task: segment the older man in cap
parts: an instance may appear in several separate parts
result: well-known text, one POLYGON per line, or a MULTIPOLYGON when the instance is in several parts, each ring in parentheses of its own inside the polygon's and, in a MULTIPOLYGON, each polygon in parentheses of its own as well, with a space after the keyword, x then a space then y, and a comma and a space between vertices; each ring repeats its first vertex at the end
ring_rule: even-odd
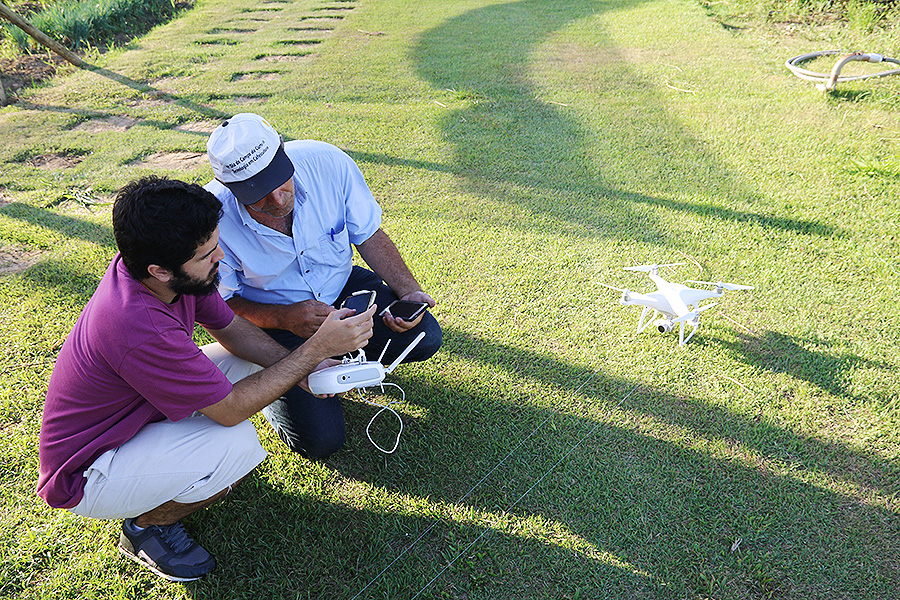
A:
MULTIPOLYGON (((235 312, 256 324, 287 349, 294 349, 315 333, 328 315, 350 296, 361 290, 375 291, 379 314, 395 300, 421 302, 432 308, 436 301, 421 288, 388 235, 381 228, 381 211, 355 162, 337 147, 321 141, 303 140, 286 142, 262 116, 243 112, 223 122, 212 134, 206 147, 215 178, 204 187, 223 202, 220 243, 225 255, 220 264, 220 293, 235 312), (370 270, 351 264, 354 245, 370 270)), ((309 457, 324 458, 342 447, 345 441, 344 414, 338 397, 319 398, 297 387, 262 411, 289 449, 309 457)), ((388 313, 378 319, 366 352, 377 358, 386 344, 385 361, 392 361, 421 331, 427 334, 405 360, 420 361, 431 357, 442 344, 442 330, 432 315, 426 311, 409 321, 388 313)))

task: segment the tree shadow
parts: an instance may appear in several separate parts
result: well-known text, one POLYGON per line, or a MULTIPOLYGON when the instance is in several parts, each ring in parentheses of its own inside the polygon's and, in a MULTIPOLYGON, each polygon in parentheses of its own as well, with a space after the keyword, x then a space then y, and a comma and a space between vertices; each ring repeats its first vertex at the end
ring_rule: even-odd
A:
MULTIPOLYGON (((345 402, 351 431, 357 432, 347 450, 325 462, 350 480, 359 480, 396 494, 490 514, 510 513, 520 522, 539 521, 572 533, 598 554, 607 553, 660 586, 648 597, 676 597, 739 591, 747 597, 813 594, 827 581, 844 595, 869 598, 871 590, 887 590, 900 574, 890 548, 900 529, 897 511, 884 508, 872 497, 891 498, 900 492, 897 465, 877 456, 801 434, 755 416, 737 415, 711 403, 668 393, 665 389, 641 386, 619 406, 622 397, 636 383, 611 378, 548 356, 500 344, 446 328, 444 351, 466 363, 483 363, 527 382, 539 382, 554 394, 572 393, 560 406, 541 407, 542 399, 495 396, 463 385, 400 378, 409 402, 427 410, 427 417, 408 420, 399 455, 384 458, 371 448, 361 431, 373 410, 345 402), (859 564, 861 569, 847 571, 846 564, 859 564)), ((564 568, 560 573, 542 575, 552 598, 567 579, 578 581, 579 574, 564 568)), ((485 541, 482 553, 502 553, 504 548, 485 541)), ((532 571, 518 576, 533 580, 538 576, 532 571)))
POLYGON ((107 225, 102 225, 72 216, 64 215, 25 203, 11 202, 0 207, 0 213, 10 218, 42 228, 48 229, 56 232, 67 238, 73 238, 94 243, 112 249, 116 249, 112 228, 107 225))
POLYGON ((845 235, 827 223, 787 218, 720 204, 738 197, 742 203, 764 205, 763 198, 743 185, 694 137, 668 114, 656 86, 632 73, 627 56, 619 50, 566 49, 577 56, 560 59, 558 68, 587 62, 599 96, 595 107, 614 128, 591 132, 567 115, 560 105, 540 99, 543 93, 529 75, 533 53, 560 28, 601 11, 615 10, 626 4, 580 0, 562 3, 521 0, 468 11, 426 32, 414 48, 411 57, 420 75, 436 89, 454 91, 467 106, 450 112, 442 121, 443 134, 455 149, 452 170, 467 181, 473 193, 515 204, 610 235, 663 243, 666 236, 652 212, 637 209, 644 204, 730 222, 753 222, 764 228, 820 236, 845 235), (598 154, 608 160, 600 173, 587 153, 598 154), (711 200, 693 203, 679 199, 686 194, 711 200))
POLYGON ((196 584, 188 584, 184 590, 191 598, 285 597, 342 598, 410 597, 418 591, 429 590, 422 597, 465 597, 471 591, 490 591, 500 580, 512 586, 505 588, 507 594, 521 585, 522 578, 502 571, 498 562, 478 557, 482 571, 473 577, 466 565, 440 572, 448 558, 462 554, 467 560, 480 549, 470 541, 483 539, 521 557, 560 567, 549 581, 539 583, 538 590, 547 590, 530 597, 552 597, 571 586, 560 577, 587 570, 600 579, 628 581, 628 588, 652 597, 659 594, 659 584, 620 565, 593 560, 577 552, 558 547, 549 547, 537 540, 513 536, 502 531, 446 519, 435 519, 398 512, 361 509, 348 505, 318 501, 302 493, 270 482, 264 472, 257 471, 245 480, 227 500, 189 518, 189 526, 197 539, 213 553, 221 567, 196 584), (386 563, 402 553, 397 569, 387 577, 379 577, 386 563), (406 551, 409 540, 416 536, 418 544, 406 551), (359 545, 359 538, 372 540, 370 544, 359 545))
POLYGON ((71 300, 73 304, 83 307, 92 297, 98 286, 102 275, 81 271, 73 264, 54 259, 45 259, 27 270, 23 275, 25 279, 35 284, 41 289, 49 291, 57 295, 71 300))
POLYGON ((776 373, 783 373, 795 378, 804 380, 830 394, 849 399, 859 399, 849 390, 850 383, 847 376, 858 367, 885 369, 890 369, 890 365, 866 359, 851 353, 835 353, 829 350, 830 344, 822 340, 810 338, 800 338, 768 330, 759 335, 738 332, 736 341, 722 344, 731 349, 746 363, 776 373), (824 348, 821 352, 810 348, 824 348))
MULTIPOLYGON (((202 117, 214 120, 225 120, 234 115, 230 112, 226 112, 179 95, 159 89, 145 82, 138 81, 127 76, 105 68, 86 63, 82 70, 100 75, 138 92, 146 98, 176 105, 187 109, 202 117)), ((119 113, 74 107, 35 103, 20 99, 15 105, 24 110, 49 111, 75 115, 86 118, 100 118, 114 116, 119 113)), ((141 119, 140 124, 164 130, 172 129, 172 125, 166 122, 150 119, 141 119)), ((207 132, 199 132, 183 131, 188 134, 208 136, 207 132)))

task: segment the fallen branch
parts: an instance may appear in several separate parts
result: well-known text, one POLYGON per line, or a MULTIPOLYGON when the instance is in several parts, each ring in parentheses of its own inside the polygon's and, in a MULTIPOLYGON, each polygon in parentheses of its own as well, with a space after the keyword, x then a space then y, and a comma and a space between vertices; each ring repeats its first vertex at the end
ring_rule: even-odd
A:
POLYGON ((90 66, 75 54, 36 28, 6 5, 0 2, 0 15, 21 29, 39 43, 57 54, 67 61, 76 66, 82 68, 90 66))

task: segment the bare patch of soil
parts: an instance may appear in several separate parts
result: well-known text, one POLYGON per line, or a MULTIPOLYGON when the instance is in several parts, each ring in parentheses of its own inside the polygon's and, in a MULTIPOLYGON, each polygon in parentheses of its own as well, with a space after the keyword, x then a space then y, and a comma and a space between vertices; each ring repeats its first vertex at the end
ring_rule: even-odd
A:
POLYGON ((33 157, 27 161, 32 166, 48 170, 72 168, 84 159, 80 156, 52 154, 45 154, 33 157))
POLYGON ((6 275, 20 273, 37 263, 45 252, 38 250, 28 250, 20 248, 5 246, 0 246, 0 275, 6 275))
POLYGON ((262 104, 267 102, 269 100, 267 98, 257 97, 241 96, 237 96, 231 99, 236 104, 240 105, 251 104, 262 104))
POLYGON ((264 56, 256 59, 261 62, 289 62, 312 58, 315 55, 311 54, 297 54, 275 55, 264 56))
POLYGON ((125 105, 144 110, 151 110, 162 106, 166 106, 175 102, 161 99, 137 99, 135 100, 129 100, 124 103, 125 105))
POLYGON ((79 131, 85 131, 90 133, 107 132, 111 131, 124 132, 139 122, 139 120, 134 118, 122 116, 112 116, 104 118, 88 121, 81 123, 72 129, 79 131))
POLYGON ((24 55, 11 59, 0 59, 0 79, 8 98, 8 102, 14 102, 18 91, 24 88, 38 84, 48 79, 54 75, 58 67, 65 62, 62 58, 52 54, 52 58, 47 56, 24 55))
POLYGON ((202 165, 207 160, 206 153, 186 152, 176 152, 172 153, 155 153, 147 156, 142 160, 131 163, 137 166, 142 166, 155 168, 172 170, 189 169, 202 165))
POLYGON ((233 77, 232 81, 246 81, 250 80, 259 81, 267 81, 276 80, 281 77, 281 73, 265 72, 252 72, 250 73, 244 73, 238 74, 233 77))
POLYGON ((184 77, 166 77, 157 80, 152 83, 153 86, 156 90, 166 92, 172 92, 181 84, 188 80, 184 77))

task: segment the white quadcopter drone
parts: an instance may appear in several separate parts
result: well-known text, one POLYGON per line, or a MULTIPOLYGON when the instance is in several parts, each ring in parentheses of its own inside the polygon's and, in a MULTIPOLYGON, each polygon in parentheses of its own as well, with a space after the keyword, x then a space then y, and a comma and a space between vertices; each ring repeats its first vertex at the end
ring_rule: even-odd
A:
POLYGON ((684 285, 667 281, 659 275, 659 268, 683 265, 687 263, 670 263, 627 267, 623 270, 641 272, 646 272, 657 285, 657 291, 644 294, 603 284, 606 287, 622 292, 620 303, 624 305, 636 304, 644 307, 639 320, 637 332, 643 332, 649 324, 646 319, 650 311, 654 311, 653 326, 661 333, 673 332, 677 323, 679 331, 679 346, 686 344, 693 336, 699 327, 700 313, 716 305, 712 303, 701 306, 701 302, 708 299, 721 297, 725 291, 752 290, 752 286, 715 282, 689 280, 684 282, 710 286, 714 288, 710 290, 690 288, 684 285), (691 332, 685 338, 685 325, 691 326, 691 332))

